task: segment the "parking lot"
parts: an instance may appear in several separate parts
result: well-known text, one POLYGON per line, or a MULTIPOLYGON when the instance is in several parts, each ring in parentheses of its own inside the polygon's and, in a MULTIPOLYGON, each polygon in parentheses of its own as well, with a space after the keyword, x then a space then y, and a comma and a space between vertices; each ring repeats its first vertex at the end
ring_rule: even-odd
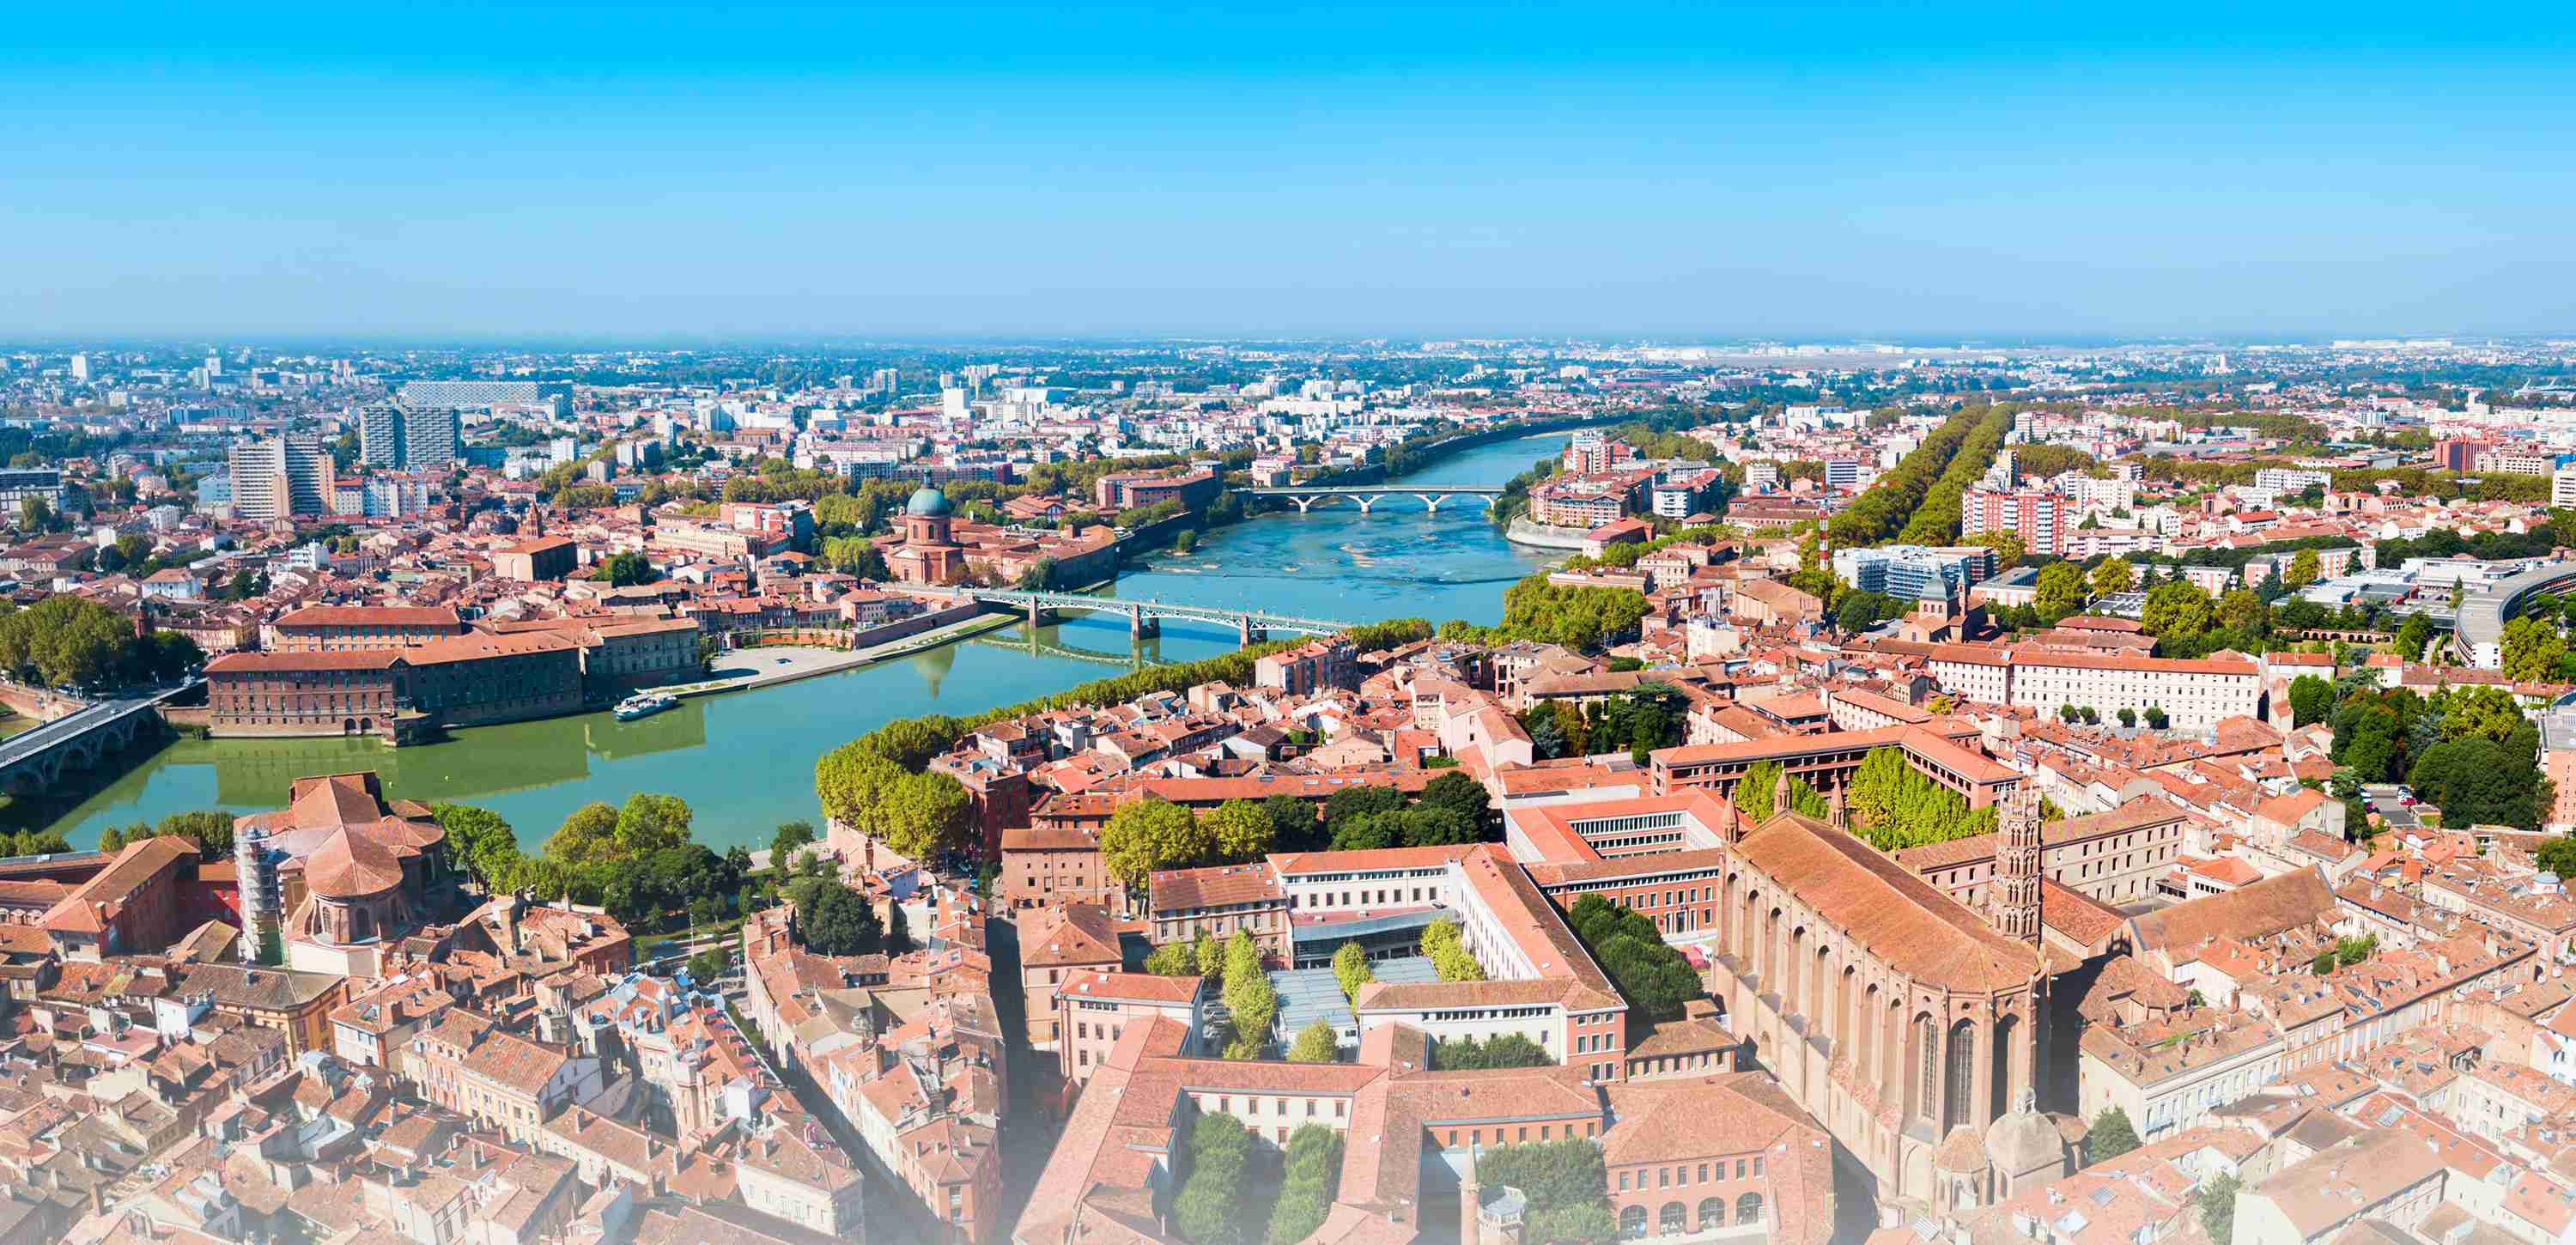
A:
POLYGON ((2412 792, 2401 784, 2365 784, 2362 789, 2364 798, 2373 812, 2378 813, 2391 830, 2403 832, 2421 828, 2422 821, 2415 806, 2411 804, 2412 792))

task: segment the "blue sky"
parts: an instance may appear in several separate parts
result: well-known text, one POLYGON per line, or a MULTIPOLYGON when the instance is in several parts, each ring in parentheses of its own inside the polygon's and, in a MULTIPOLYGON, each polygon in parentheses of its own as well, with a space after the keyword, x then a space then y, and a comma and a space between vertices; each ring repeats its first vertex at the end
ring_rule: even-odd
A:
POLYGON ((31 7, 0 34, 0 335, 700 338, 1325 333, 1978 338, 2576 332, 2576 22, 2560 6, 1304 6, 412 5, 31 7))

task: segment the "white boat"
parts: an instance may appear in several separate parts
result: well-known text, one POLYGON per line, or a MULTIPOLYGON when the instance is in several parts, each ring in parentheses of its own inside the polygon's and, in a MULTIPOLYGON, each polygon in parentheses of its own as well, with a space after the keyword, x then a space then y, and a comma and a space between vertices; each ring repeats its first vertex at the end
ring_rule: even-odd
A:
POLYGON ((615 717, 622 721, 631 721, 677 707, 680 702, 676 697, 659 693, 646 692, 636 694, 618 703, 612 711, 615 717))

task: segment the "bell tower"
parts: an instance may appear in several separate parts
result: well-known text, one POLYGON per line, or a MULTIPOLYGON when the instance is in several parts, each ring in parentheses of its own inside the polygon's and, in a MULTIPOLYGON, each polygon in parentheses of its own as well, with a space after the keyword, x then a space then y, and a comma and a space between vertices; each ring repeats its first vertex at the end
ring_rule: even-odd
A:
POLYGON ((2003 934, 2020 941, 2037 944, 2041 929, 2041 822, 2037 793, 2026 780, 2005 796, 1999 814, 1995 889, 1992 894, 1990 919, 2003 934))

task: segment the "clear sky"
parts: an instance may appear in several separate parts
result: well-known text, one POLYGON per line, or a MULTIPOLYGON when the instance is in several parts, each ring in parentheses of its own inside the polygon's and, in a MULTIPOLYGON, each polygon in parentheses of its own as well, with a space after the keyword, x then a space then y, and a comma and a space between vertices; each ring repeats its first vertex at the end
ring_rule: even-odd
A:
POLYGON ((30 5, 11 9, 0 42, 0 336, 832 337, 1324 333, 1979 338, 2576 332, 2576 18, 2565 3, 2518 5, 1397 6, 809 5, 631 3, 474 5, 417 0, 398 5, 30 5))

